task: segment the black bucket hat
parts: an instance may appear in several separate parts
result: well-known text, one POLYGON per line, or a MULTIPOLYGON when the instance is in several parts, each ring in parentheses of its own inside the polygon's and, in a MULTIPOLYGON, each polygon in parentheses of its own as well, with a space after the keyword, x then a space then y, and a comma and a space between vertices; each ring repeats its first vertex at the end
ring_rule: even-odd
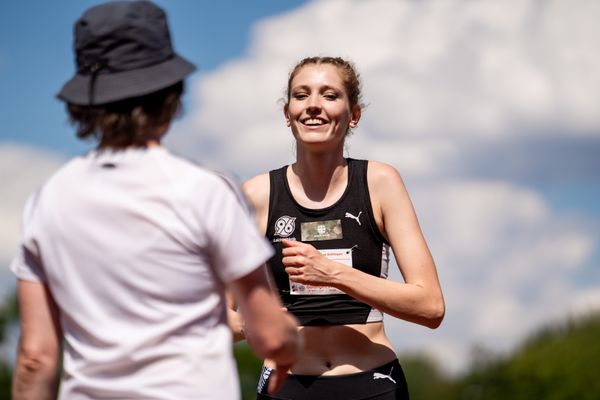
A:
POLYGON ((175 53, 172 47, 166 15, 161 8, 149 1, 115 1, 98 5, 87 10, 75 24, 74 31, 75 36, 74 45, 77 71, 71 79, 65 83, 57 97, 66 102, 78 105, 99 105, 151 93, 174 84, 182 80, 195 69, 194 65, 175 53))

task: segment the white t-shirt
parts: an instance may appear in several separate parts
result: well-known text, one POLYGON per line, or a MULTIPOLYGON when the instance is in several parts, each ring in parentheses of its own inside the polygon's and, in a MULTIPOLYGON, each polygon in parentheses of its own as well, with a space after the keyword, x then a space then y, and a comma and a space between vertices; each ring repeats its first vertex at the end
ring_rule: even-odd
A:
POLYGON ((93 152, 72 160, 55 173, 28 202, 24 215, 22 247, 10 266, 19 279, 46 282, 59 308, 64 338, 64 371, 60 391, 61 399, 239 399, 239 385, 232 350, 231 334, 226 321, 226 305, 223 292, 224 284, 250 273, 272 255, 272 248, 259 233, 230 183, 217 174, 173 155, 165 149, 159 148, 93 152))

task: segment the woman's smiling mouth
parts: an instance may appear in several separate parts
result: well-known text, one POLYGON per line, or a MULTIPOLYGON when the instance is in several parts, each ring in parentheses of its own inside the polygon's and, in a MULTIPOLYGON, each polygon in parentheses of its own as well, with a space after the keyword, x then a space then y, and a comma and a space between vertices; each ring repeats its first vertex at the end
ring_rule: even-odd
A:
POLYGON ((323 125, 327 123, 328 122, 324 120, 319 118, 311 118, 301 121, 303 125, 310 126, 319 126, 323 125))

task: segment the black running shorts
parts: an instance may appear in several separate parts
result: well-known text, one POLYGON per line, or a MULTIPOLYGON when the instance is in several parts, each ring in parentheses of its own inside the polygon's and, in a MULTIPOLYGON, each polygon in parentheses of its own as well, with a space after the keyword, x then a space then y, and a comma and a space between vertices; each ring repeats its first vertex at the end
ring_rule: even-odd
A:
POLYGON ((267 393, 268 384, 272 369, 263 367, 257 390, 257 400, 330 400, 334 399, 355 400, 408 400, 409 396, 405 376, 397 359, 382 366, 366 371, 345 375, 328 376, 290 375, 285 381, 279 391, 272 395, 267 393))

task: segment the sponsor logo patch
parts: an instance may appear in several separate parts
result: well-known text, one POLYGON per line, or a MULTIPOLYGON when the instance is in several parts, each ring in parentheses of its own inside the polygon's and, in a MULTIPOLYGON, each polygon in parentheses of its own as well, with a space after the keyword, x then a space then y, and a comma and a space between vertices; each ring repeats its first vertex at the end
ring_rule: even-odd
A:
POLYGON ((337 219, 335 220, 308 222, 301 223, 301 241, 313 241, 343 239, 341 220, 337 219))

